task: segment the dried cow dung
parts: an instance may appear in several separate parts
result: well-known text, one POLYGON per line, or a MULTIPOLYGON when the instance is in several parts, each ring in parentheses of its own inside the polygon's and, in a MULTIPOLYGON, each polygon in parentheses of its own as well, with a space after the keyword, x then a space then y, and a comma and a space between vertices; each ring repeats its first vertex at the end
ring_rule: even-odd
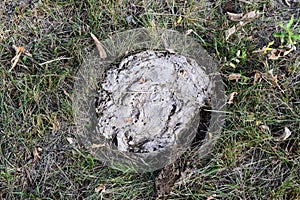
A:
POLYGON ((104 136, 109 142, 113 146, 122 152, 145 153, 150 153, 161 150, 172 145, 179 145, 190 134, 195 134, 194 129, 197 129, 200 117, 199 114, 201 109, 209 96, 209 77, 201 67, 194 60, 181 55, 173 54, 167 51, 162 51, 146 50, 126 57, 118 64, 110 67, 104 74, 104 78, 100 81, 98 95, 96 99, 96 108, 98 124, 97 129, 98 133, 104 136))

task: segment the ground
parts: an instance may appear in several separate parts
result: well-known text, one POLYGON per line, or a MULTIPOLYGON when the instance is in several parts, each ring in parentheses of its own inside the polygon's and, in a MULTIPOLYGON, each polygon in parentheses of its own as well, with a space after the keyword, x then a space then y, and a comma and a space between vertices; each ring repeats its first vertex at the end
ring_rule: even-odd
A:
POLYGON ((154 199, 154 182, 156 173, 135 174, 111 169, 89 154, 77 141, 73 117, 71 96, 75 76, 85 57, 95 46, 89 32, 93 32, 101 40, 116 32, 134 28, 155 26, 177 30, 183 33, 187 31, 219 62, 219 72, 223 78, 227 95, 237 92, 232 103, 227 105, 226 123, 211 155, 203 159, 198 159, 196 149, 190 153, 187 171, 175 184, 166 198, 171 199, 300 199, 300 134, 300 93, 299 40, 294 38, 296 50, 276 60, 269 59, 267 54, 252 52, 268 46, 278 49, 290 42, 284 37, 282 42, 272 33, 285 31, 278 24, 286 25, 293 15, 295 20, 289 32, 299 36, 300 1, 270 1, 243 0, 229 1, 157 1, 143 0, 125 1, 119 0, 115 2, 90 0, 80 1, 71 0, 65 1, 57 0, 53 1, 23 0, 19 1, 5 0, 0 3, 0 173, 0 199, 154 199), (227 12, 240 13, 248 13, 252 11, 259 11, 259 17, 252 19, 227 38, 225 32, 239 23, 231 19, 227 12), (14 67, 11 61, 16 54, 14 47, 23 46, 28 52, 19 49, 21 54, 14 67), (243 75, 237 80, 233 77, 243 75))

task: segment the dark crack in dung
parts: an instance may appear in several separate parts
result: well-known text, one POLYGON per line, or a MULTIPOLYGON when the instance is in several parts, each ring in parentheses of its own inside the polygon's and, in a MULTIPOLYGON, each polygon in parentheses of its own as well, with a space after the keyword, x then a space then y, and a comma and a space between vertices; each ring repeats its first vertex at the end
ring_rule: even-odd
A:
POLYGON ((172 54, 167 51, 162 51, 146 50, 129 56, 122 59, 118 65, 113 66, 106 71, 104 78, 99 85, 98 97, 96 99, 96 109, 98 121, 97 131, 102 135, 112 144, 116 145, 119 151, 138 153, 150 153, 178 143, 177 139, 182 137, 180 134, 185 132, 187 128, 185 125, 197 117, 206 100, 209 96, 209 78, 202 68, 197 64, 195 60, 180 55, 172 54))

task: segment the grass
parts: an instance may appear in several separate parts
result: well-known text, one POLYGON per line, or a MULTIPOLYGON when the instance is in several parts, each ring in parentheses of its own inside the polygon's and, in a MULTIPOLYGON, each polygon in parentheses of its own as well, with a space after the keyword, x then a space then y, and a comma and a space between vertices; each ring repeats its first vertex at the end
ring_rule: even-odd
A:
POLYGON ((251 52, 267 45, 269 41, 275 40, 273 48, 280 46, 280 40, 273 37, 273 32, 280 32, 279 20, 286 24, 293 13, 295 19, 299 19, 299 3, 295 3, 288 7, 275 1, 255 1, 249 4, 236 0, 236 4, 244 13, 255 10, 262 11, 261 17, 246 25, 226 41, 224 32, 236 23, 229 20, 223 12, 225 0, 192 2, 176 1, 118 1, 119 3, 92 0, 80 1, 71 0, 65 1, 20 1, 16 3, 4 0, 0 5, 0 178, 0 199, 154 199, 154 173, 138 174, 124 173, 111 169, 89 155, 77 141, 73 119, 71 96, 74 78, 86 55, 95 46, 89 34, 91 31, 103 40, 115 32, 127 30, 134 28, 156 26, 173 29, 183 32, 192 29, 194 37, 219 61, 219 69, 224 79, 227 94, 238 92, 233 104, 227 106, 228 113, 226 124, 211 156, 201 160, 197 159, 197 152, 191 152, 190 165, 184 179, 176 183, 167 199, 207 199, 211 197, 218 199, 300 199, 300 135, 300 81, 299 50, 292 52, 286 57, 272 61, 251 52), (14 52, 10 49, 12 45, 23 46, 34 56, 26 58, 22 56, 16 67, 9 73, 14 52), (255 72, 266 73, 271 69, 278 78, 278 86, 274 85, 267 79, 262 79, 260 83, 253 84, 255 72), (241 81, 228 81, 226 77, 232 73, 239 73, 248 78, 241 81), (285 126, 293 132, 290 137, 283 141, 274 140, 282 134, 285 126), (105 191, 96 194, 95 189, 101 184, 105 185, 105 191), (35 162, 33 152, 36 147, 39 157, 35 162), (270 132, 263 129, 261 125, 269 126, 270 132), (74 140, 73 145, 68 142, 69 138, 74 140), (237 55, 238 50, 243 54, 237 55))

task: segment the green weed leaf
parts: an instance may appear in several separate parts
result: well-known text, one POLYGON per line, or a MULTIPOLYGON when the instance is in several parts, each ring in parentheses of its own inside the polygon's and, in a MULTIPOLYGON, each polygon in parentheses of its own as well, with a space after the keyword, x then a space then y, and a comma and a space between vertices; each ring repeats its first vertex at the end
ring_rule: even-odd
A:
POLYGON ((289 30, 290 30, 294 21, 294 15, 292 15, 292 16, 287 25, 286 24, 286 29, 289 30))

